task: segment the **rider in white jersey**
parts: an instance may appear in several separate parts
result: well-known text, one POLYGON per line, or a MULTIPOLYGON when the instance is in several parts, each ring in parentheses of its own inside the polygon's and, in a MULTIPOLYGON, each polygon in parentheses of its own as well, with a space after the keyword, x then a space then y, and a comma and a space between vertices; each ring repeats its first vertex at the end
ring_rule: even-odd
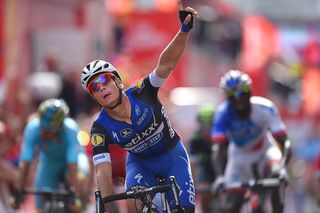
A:
MULTIPOLYGON (((291 143, 287 137, 286 127, 281 118, 277 108, 271 101, 263 97, 251 96, 251 78, 246 74, 237 70, 231 70, 221 78, 220 87, 223 89, 226 99, 218 108, 216 112, 212 129, 213 155, 216 171, 219 176, 215 183, 215 187, 218 187, 225 183, 237 181, 248 181, 249 179, 275 176, 284 174, 284 169, 279 167, 282 161, 287 162, 291 152, 291 143), (228 160, 225 168, 226 156, 228 160), (224 156, 227 151, 228 154, 224 156)), ((230 209, 226 209, 227 212, 238 212, 243 202, 241 193, 232 193, 230 200, 235 203, 230 209)), ((278 202, 280 198, 275 198, 272 203, 274 212, 282 212, 283 206, 278 202)), ((273 193, 274 198, 278 193, 273 193)))

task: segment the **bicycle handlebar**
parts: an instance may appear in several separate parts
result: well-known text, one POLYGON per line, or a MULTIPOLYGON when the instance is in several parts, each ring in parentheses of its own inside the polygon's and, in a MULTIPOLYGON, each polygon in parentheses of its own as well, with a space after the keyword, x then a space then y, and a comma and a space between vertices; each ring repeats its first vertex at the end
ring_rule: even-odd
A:
POLYGON ((124 199, 139 198, 142 196, 149 194, 161 192, 165 192, 171 190, 171 186, 169 183, 168 185, 158 186, 151 187, 142 189, 133 190, 122 193, 112 195, 102 198, 102 202, 104 203, 108 203, 114 201, 124 199))
POLYGON ((46 196, 69 196, 73 195, 73 192, 65 189, 34 189, 31 188, 27 189, 23 189, 21 192, 21 193, 26 194, 43 195, 46 196))
POLYGON ((225 189, 223 190, 230 190, 242 188, 253 189, 268 189, 278 187, 282 182, 282 180, 278 178, 263 178, 265 179, 261 179, 255 180, 254 179, 247 181, 249 182, 240 182, 226 183, 223 188, 225 189))
POLYGON ((223 184, 222 188, 216 191, 214 188, 205 188, 197 189, 198 192, 203 193, 210 193, 214 195, 225 192, 240 189, 260 190, 277 188, 283 184, 285 184, 285 181, 279 178, 265 178, 261 179, 252 179, 246 182, 236 181, 237 182, 225 183, 223 184))
POLYGON ((115 201, 119 200, 128 199, 140 199, 149 194, 159 193, 163 193, 168 191, 172 191, 174 195, 175 203, 177 207, 178 210, 182 210, 182 208, 180 204, 179 195, 180 188, 179 187, 175 180, 175 177, 171 176, 170 175, 169 181, 170 179, 170 183, 165 185, 161 185, 140 189, 136 189, 127 191, 122 193, 110 195, 103 198, 101 198, 101 194, 99 190, 96 190, 95 194, 96 200, 96 213, 100 213, 104 212, 104 204, 115 201))

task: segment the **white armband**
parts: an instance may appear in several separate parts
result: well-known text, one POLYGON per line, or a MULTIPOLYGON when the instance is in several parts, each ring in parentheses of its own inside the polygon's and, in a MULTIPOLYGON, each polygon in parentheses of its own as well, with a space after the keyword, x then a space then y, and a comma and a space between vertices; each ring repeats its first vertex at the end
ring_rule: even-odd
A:
POLYGON ((160 78, 157 74, 155 69, 153 72, 149 74, 149 78, 150 82, 153 87, 159 87, 163 84, 166 79, 162 78, 160 78))
POLYGON ((101 154, 94 155, 93 158, 93 162, 94 166, 95 166, 103 162, 111 162, 110 154, 108 153, 99 153, 101 154))

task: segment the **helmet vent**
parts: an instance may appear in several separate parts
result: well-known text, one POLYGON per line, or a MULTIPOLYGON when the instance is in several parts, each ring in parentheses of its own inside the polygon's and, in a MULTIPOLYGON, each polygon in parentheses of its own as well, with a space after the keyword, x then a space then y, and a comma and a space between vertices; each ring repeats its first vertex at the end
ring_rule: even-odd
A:
POLYGON ((96 60, 93 66, 94 68, 96 66, 99 61, 100 60, 96 60))
POLYGON ((89 64, 86 66, 87 70, 90 70, 90 64, 89 64))
POLYGON ((107 64, 104 65, 104 68, 108 68, 109 66, 108 62, 107 64))
POLYGON ((99 67, 95 72, 99 71, 103 69, 102 67, 99 67))
POLYGON ((83 81, 85 81, 91 76, 88 76, 84 78, 83 81))

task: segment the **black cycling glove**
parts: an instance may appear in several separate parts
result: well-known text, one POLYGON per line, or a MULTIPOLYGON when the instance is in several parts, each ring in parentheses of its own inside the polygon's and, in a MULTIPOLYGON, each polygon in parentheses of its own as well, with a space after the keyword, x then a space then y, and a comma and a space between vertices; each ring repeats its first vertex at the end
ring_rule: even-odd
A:
POLYGON ((186 10, 182 10, 180 11, 179 12, 179 18, 182 25, 181 27, 181 31, 185 32, 189 32, 193 27, 193 14, 190 12, 184 11, 186 10), (184 21, 188 14, 191 14, 191 18, 190 22, 186 25, 185 26, 184 21))

